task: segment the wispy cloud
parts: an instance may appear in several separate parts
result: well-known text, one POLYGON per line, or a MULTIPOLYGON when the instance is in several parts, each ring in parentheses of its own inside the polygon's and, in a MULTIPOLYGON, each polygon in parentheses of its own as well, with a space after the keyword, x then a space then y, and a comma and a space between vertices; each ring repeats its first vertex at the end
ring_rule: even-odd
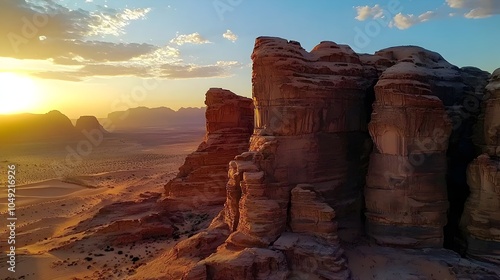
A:
POLYGON ((437 16, 437 13, 433 11, 429 11, 417 16, 410 14, 404 15, 406 14, 399 13, 395 15, 393 19, 389 25, 391 27, 395 27, 401 30, 407 29, 417 24, 425 22, 437 16))
POLYGON ((106 35, 111 35, 118 36, 125 33, 123 28, 130 24, 130 22, 135 20, 144 19, 151 10, 151 8, 125 9, 121 11, 115 11, 117 10, 101 7, 98 11, 89 13, 91 20, 88 21, 88 25, 89 29, 85 36, 106 35))
POLYGON ((500 1, 494 0, 445 0, 448 6, 455 9, 459 9, 464 11, 464 15, 466 18, 475 19, 485 18, 500 14, 500 1))
POLYGON ((232 31, 228 29, 222 36, 226 39, 230 41, 235 42, 238 40, 238 36, 232 32, 232 31))
MULTIPOLYGON (((438 18, 454 17, 462 14, 464 18, 474 19, 478 19, 490 17, 496 15, 500 15, 500 1, 496 0, 444 0, 445 5, 434 11, 428 11, 419 15, 399 13, 390 18, 389 27, 394 27, 403 30, 407 29, 415 25, 438 18)), ((359 21, 374 20, 384 19, 387 13, 384 10, 378 3, 373 6, 360 6, 354 7, 356 10, 356 15, 355 19, 359 21)))
POLYGON ((179 61, 176 62, 152 65, 145 63, 128 63, 112 64, 114 63, 102 64, 86 65, 76 70, 56 71, 36 71, 29 74, 41 78, 71 81, 80 81, 92 77, 134 76, 136 77, 151 78, 176 79, 227 77, 232 75, 232 69, 241 67, 240 63, 236 61, 218 61, 214 64, 209 64, 201 65, 179 61))
POLYGON ((377 4, 372 7, 368 6, 359 6, 355 7, 355 8, 357 12, 357 16, 354 18, 360 21, 364 21, 370 19, 375 19, 384 17, 384 11, 380 5, 378 4, 377 4))
MULTIPOLYGON (((125 33, 124 29, 131 21, 144 18, 151 9, 133 9, 117 10, 99 6, 93 11, 87 11, 82 9, 72 10, 52 1, 2 0, 0 4, 0 10, 3 14, 0 18, 0 37, 5 39, 0 40, 0 56, 24 59, 58 59, 63 58, 68 59, 79 56, 89 60, 113 60, 128 59, 152 51, 154 46, 147 44, 122 44, 88 40, 89 36, 101 36, 110 35, 115 36, 125 33), (36 18, 44 24, 37 23, 36 28, 27 29, 22 27, 28 24, 22 19, 32 19, 36 18)), ((33 27, 35 23, 30 23, 33 27)))
POLYGON ((55 1, 23 0, 1 0, 0 5, 0 37, 8 39, 0 41, 0 59, 20 60, 33 62, 38 60, 44 67, 28 67, 22 71, 40 78, 73 81, 79 81, 94 77, 112 77, 119 76, 150 77, 170 79, 208 77, 223 77, 231 75, 231 70, 239 66, 239 62, 221 61, 214 63, 197 64, 184 61, 181 52, 177 47, 186 44, 206 44, 210 42, 198 33, 177 36, 168 45, 160 46, 143 43, 121 43, 105 41, 110 36, 120 36, 126 32, 126 27, 134 21, 146 18, 152 9, 148 8, 133 9, 129 8, 118 10, 100 6, 93 6, 93 10, 89 11, 82 9, 72 10, 55 1), (38 24, 32 34, 23 34, 23 18, 32 19, 35 15, 39 20, 42 16, 48 20, 43 24, 38 24), (19 40, 13 42, 9 38, 19 40))
POLYGON ((181 65, 163 65, 162 70, 163 70, 162 75, 163 78, 177 79, 190 78, 196 77, 196 78, 219 77, 227 77, 232 75, 230 70, 241 65, 239 62, 233 61, 217 61, 217 63, 209 65, 197 65, 193 64, 181 65))
POLYGON ((170 43, 175 44, 180 46, 186 44, 207 44, 211 43, 211 42, 203 37, 197 32, 189 34, 177 34, 175 38, 170 41, 170 43))

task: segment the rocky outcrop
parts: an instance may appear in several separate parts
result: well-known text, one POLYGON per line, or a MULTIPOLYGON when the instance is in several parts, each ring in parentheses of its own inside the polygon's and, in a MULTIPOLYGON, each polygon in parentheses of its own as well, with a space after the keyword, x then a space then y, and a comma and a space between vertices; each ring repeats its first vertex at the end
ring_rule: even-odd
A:
POLYGON ((191 237, 180 242, 161 256, 156 260, 138 269, 136 276, 130 279, 145 279, 143 275, 147 275, 149 279, 162 279, 166 280, 177 279, 206 279, 206 277, 199 277, 199 270, 204 271, 202 266, 197 266, 198 263, 208 257, 216 251, 217 247, 224 243, 229 234, 229 230, 223 219, 223 215, 218 215, 211 223, 207 229, 191 237))
POLYGON ((251 99, 238 96, 228 90, 213 88, 206 93, 206 133, 205 138, 196 151, 186 157, 185 162, 179 169, 179 174, 164 187, 169 199, 182 200, 187 207, 206 205, 222 205, 226 198, 226 188, 228 167, 227 163, 237 155, 249 149, 249 139, 253 129, 253 107, 251 99))
POLYGON ((371 61, 383 61, 382 65, 390 65, 379 57, 393 61, 393 65, 383 71, 375 87, 376 100, 370 126, 370 133, 375 144, 375 148, 371 156, 370 167, 365 190, 366 201, 367 233, 379 243, 415 247, 441 247, 445 238, 443 228, 446 224, 446 246, 452 248, 457 237, 459 219, 468 190, 465 181, 465 167, 477 155, 471 142, 473 127, 479 114, 478 110, 488 73, 472 67, 459 68, 449 63, 439 54, 417 47, 408 46, 390 48, 376 52, 371 61))
POLYGON ((251 151, 271 149, 267 154, 261 167, 268 183, 282 185, 288 192, 298 184, 305 183, 312 184, 318 192, 336 212, 340 237, 350 239, 362 232, 361 217, 362 195, 371 142, 367 133, 367 120, 370 110, 370 97, 368 92, 378 75, 374 69, 364 67, 359 57, 349 46, 336 44, 332 42, 322 42, 310 52, 306 52, 298 42, 263 37, 257 39, 253 55, 253 90, 256 117, 255 130, 251 143, 251 151))
POLYGON ((218 248, 217 254, 213 254, 204 260, 198 263, 188 274, 183 277, 183 280, 194 280, 215 279, 219 280, 232 279, 242 279, 246 280, 257 279, 283 280, 287 279, 288 269, 284 255, 278 251, 260 248, 246 248, 242 250, 235 250, 223 246, 218 248))
POLYGON ((483 141, 478 143, 484 153, 470 164, 467 171, 467 181, 470 187, 470 195, 466 203, 464 212, 461 223, 467 237, 467 255, 499 264, 500 264, 500 152, 500 68, 493 73, 487 87, 486 102, 479 126, 483 129, 481 137, 477 137, 483 141))
MULTIPOLYGON (((366 172, 367 157, 371 147, 367 129, 368 107, 366 103, 368 90, 376 78, 376 69, 363 67, 359 57, 349 47, 331 42, 322 42, 310 52, 305 51, 299 43, 276 38, 261 37, 257 39, 253 55, 253 93, 255 109, 255 128, 249 151, 238 156, 230 164, 227 198, 224 210, 224 218, 231 232, 225 243, 202 264, 208 266, 206 273, 224 271, 228 264, 245 264, 248 260, 248 254, 263 253, 266 259, 255 259, 255 265, 244 274, 236 275, 244 280, 254 275, 260 275, 255 279, 284 279, 284 275, 305 275, 310 279, 345 279, 349 274, 338 243, 337 230, 352 239, 361 232, 362 189, 366 172), (318 269, 313 270, 296 258, 303 258, 317 264, 318 269), (304 229, 308 223, 320 222, 317 228, 304 229), (287 263, 286 274, 282 274, 284 259, 287 263), (332 220, 334 216, 339 226, 332 220), (309 209, 315 212, 306 214, 309 209)), ((204 279, 202 271, 197 278, 204 279)))
POLYGON ((86 131, 88 132, 96 130, 101 132, 104 133, 108 133, 99 122, 95 116, 81 116, 76 122, 75 127, 77 130, 81 132, 86 131))
MULTIPOLYGON (((248 150, 236 156, 229 164, 225 206, 217 219, 227 230, 227 236, 206 258, 196 257, 197 263, 189 262, 183 271, 183 279, 349 279, 352 275, 339 241, 357 240, 363 230, 362 211, 366 203, 366 222, 368 235, 380 244, 413 247, 441 247, 443 243, 443 228, 447 222, 448 199, 447 188, 448 160, 447 154, 449 138, 471 134, 471 120, 477 115, 461 116, 466 95, 479 95, 485 73, 475 68, 460 69, 445 61, 439 54, 417 47, 400 47, 383 50, 373 55, 357 55, 350 47, 324 41, 307 53, 298 42, 260 36, 256 41, 253 55, 253 99, 255 111, 255 126, 248 150), (452 121, 458 114, 458 125, 452 121)), ((212 225, 205 233, 213 232, 212 225)))
POLYGON ((487 98, 484 115, 483 117, 484 121, 484 144, 483 151, 487 153, 491 156, 500 157, 500 69, 497 69, 492 75, 489 83, 486 88, 487 92, 487 98))
POLYGON ((367 226, 367 233, 379 243, 415 247, 441 247, 443 243, 443 228, 447 222, 446 214, 448 207, 446 180, 447 163, 446 153, 452 128, 451 123, 442 100, 448 100, 450 107, 460 93, 455 88, 460 80, 456 80, 460 74, 457 68, 448 63, 439 55, 420 48, 402 47, 382 51, 378 54, 398 60, 396 64, 385 71, 375 87, 376 100, 373 106, 374 110, 369 127, 375 147, 370 159, 370 164, 365 191, 367 226))
POLYGON ((302 184, 294 188, 291 192, 290 218, 289 225, 291 232, 284 232, 273 244, 273 248, 278 250, 284 252, 291 271, 290 278, 295 279, 325 279, 348 279, 350 274, 344 254, 344 250, 340 247, 340 243, 337 234, 337 224, 334 220, 335 216, 335 211, 317 194, 312 185, 302 184))

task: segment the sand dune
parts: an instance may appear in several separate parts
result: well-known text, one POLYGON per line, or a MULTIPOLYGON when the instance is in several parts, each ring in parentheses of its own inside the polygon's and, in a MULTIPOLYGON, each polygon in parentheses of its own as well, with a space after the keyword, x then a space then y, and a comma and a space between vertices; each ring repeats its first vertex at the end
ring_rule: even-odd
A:
MULTIPOLYGON (((80 185, 63 182, 56 179, 41 182, 18 186, 16 189, 17 207, 18 207, 60 199, 72 195, 85 195, 90 192, 94 192, 96 191, 80 185)), ((7 193, 2 193, 0 196, 0 211, 2 212, 7 209, 7 193)))

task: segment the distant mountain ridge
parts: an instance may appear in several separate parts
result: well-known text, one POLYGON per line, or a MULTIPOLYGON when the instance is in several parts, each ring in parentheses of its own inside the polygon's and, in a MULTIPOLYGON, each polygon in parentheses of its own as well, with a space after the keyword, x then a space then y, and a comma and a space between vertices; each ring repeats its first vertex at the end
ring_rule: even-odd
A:
POLYGON ((206 108, 195 108, 191 107, 187 108, 181 108, 177 111, 167 107, 150 108, 144 107, 138 107, 136 108, 131 108, 125 111, 117 111, 108 114, 107 123, 112 125, 117 130, 143 129, 164 128, 169 128, 182 126, 195 127, 201 127, 205 125, 205 112, 206 108))
POLYGON ((35 141, 56 140, 69 140, 78 137, 78 131, 73 125, 70 119, 59 111, 54 110, 44 114, 27 114, 5 115, 0 115, 0 143, 37 142, 35 141))
POLYGON ((82 134, 84 130, 89 131, 96 129, 100 130, 103 134, 111 133, 116 130, 138 131, 145 130, 157 130, 179 128, 179 127, 188 129, 203 128, 205 124, 205 108, 182 108, 176 111, 166 107, 153 108, 141 107, 109 113, 107 118, 98 120, 95 116, 82 116, 74 123, 64 114, 56 110, 51 111, 45 114, 29 114, 31 113, 8 115, 0 115, 0 144, 7 144, 33 142, 54 141, 58 141, 62 142, 82 139, 82 134))
POLYGON ((8 144, 32 142, 43 142, 48 141, 55 142, 57 141, 62 142, 84 139, 84 130, 90 132, 94 129, 98 129, 105 132, 95 117, 91 116, 80 117, 75 127, 67 116, 57 110, 53 110, 45 114, 28 114, 0 115, 0 144, 8 144))

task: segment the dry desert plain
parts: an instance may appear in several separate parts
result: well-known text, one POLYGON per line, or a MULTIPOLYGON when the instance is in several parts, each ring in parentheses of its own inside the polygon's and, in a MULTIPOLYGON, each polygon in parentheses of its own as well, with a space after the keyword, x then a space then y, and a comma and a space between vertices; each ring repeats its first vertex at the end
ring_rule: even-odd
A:
MULTIPOLYGON (((107 237, 107 233, 124 231, 122 236, 133 238, 138 236, 121 229, 124 224, 131 223, 130 229, 137 228, 134 223, 149 215, 150 220, 154 220, 155 204, 163 191, 163 186, 176 174, 186 155, 196 149, 204 135, 204 128, 190 130, 168 131, 119 132, 108 135, 98 146, 93 146, 91 153, 79 159, 69 156, 71 148, 76 151, 78 143, 34 143, 11 145, 2 150, 1 168, 3 189, 0 193, 0 208, 2 225, 7 218, 7 191, 6 187, 7 165, 16 164, 16 230, 15 246, 16 260, 15 273, 9 272, 5 264, 8 260, 6 243, 9 234, 8 228, 3 227, 0 232, 2 247, 0 279, 122 279, 135 273, 135 269, 171 246, 173 239, 167 239, 158 234, 143 242, 135 244, 133 239, 120 241, 116 236, 107 237), (57 173, 58 168, 65 171, 57 173)), ((190 219, 202 219, 203 215, 192 214, 188 217, 180 217, 177 226, 180 240, 188 235, 184 227, 191 229, 190 219)))

